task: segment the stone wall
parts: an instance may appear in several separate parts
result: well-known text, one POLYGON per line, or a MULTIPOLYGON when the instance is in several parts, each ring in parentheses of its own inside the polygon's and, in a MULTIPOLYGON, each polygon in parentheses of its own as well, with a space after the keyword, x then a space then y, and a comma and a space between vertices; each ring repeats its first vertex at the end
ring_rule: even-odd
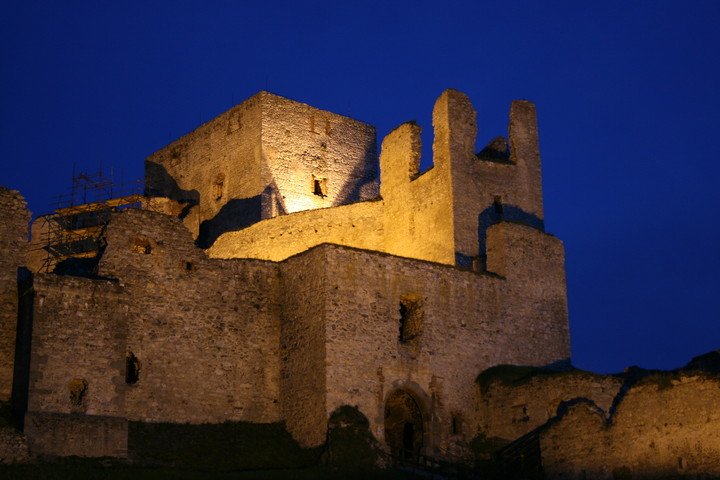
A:
MULTIPOLYGON (((265 220, 248 228, 228 229, 209 250, 209 256, 221 258, 258 258, 278 261, 322 243, 334 243, 407 257, 478 269, 485 268, 487 228, 503 220, 521 223, 543 230, 539 150, 534 106, 528 102, 513 102, 510 114, 510 143, 515 146, 511 152, 505 144, 506 157, 498 158, 484 151, 477 155, 474 151, 476 131, 475 111, 467 97, 458 91, 447 90, 437 99, 433 112, 433 167, 420 175, 420 127, 411 122, 402 125, 388 134, 383 141, 380 158, 381 190, 382 200, 330 210, 313 210, 302 215, 287 215, 265 220)), ((309 174, 306 168, 285 160, 293 169, 284 170, 288 183, 304 185, 309 174)), ((355 137, 349 131, 344 133, 351 143, 355 137)), ((285 125, 279 118, 272 118, 273 122, 285 125)), ((326 206, 317 202, 307 208, 326 206)))
POLYGON ((135 355, 140 363, 139 382, 126 387, 126 416, 132 420, 191 422, 221 422, 225 420, 271 422, 280 420, 279 393, 279 305, 277 301, 279 282, 276 265, 264 261, 210 260, 192 243, 192 238, 177 219, 148 211, 131 210, 115 215, 107 231, 108 246, 100 263, 100 274, 117 278, 132 300, 128 313, 127 339, 122 348, 135 355))
POLYGON ((0 464, 6 464, 23 463, 28 461, 30 457, 26 437, 14 428, 10 426, 0 425, 0 464))
POLYGON ((563 402, 567 402, 580 398, 591 400, 604 418, 609 414, 610 408, 623 383, 621 378, 577 370, 557 372, 545 369, 533 369, 509 366, 499 366, 482 373, 479 379, 479 429, 485 437, 504 440, 509 442, 543 425, 558 414, 558 409, 563 402))
POLYGON ((720 401, 720 379, 716 376, 699 373, 670 373, 652 376, 636 384, 625 393, 609 423, 605 421, 601 411, 593 404, 586 402, 570 406, 564 415, 541 434, 541 446, 543 467, 548 477, 562 479, 601 478, 648 478, 704 475, 709 476, 720 476, 720 413, 717 408, 720 401))
POLYGON ((373 201, 341 206, 330 209, 310 210, 282 216, 269 221, 262 221, 242 230, 226 233, 220 236, 207 251, 208 255, 213 258, 256 258, 266 260, 281 261, 322 243, 331 243, 354 246, 358 248, 372 249, 382 242, 382 202, 373 201))
POLYGON ((374 126, 340 115, 319 109, 266 92, 262 92, 262 145, 263 157, 269 169, 273 185, 281 196, 279 203, 285 213, 335 206, 374 198, 378 196, 379 182, 377 167, 376 135, 374 126), (322 184, 322 195, 314 194, 313 178, 322 184))
POLYGON ((124 415, 124 369, 128 316, 130 300, 125 289, 116 283, 106 280, 97 280, 38 273, 34 279, 35 298, 32 330, 28 412, 85 413, 90 415, 119 416, 124 415))
MULTIPOLYGON (((132 420, 199 423, 233 421, 276 422, 281 420, 279 381, 280 316, 277 295, 279 279, 275 264, 254 260, 209 260, 194 245, 189 233, 177 219, 149 211, 129 210, 115 214, 107 230, 108 245, 100 264, 99 278, 81 278, 37 273, 34 284, 35 296, 28 415, 43 413, 113 417, 132 420), (129 358, 133 358, 137 380, 128 378, 129 358)), ((55 433, 42 432, 42 421, 33 432, 44 438, 55 433)), ((72 423, 81 417, 76 415, 62 421, 72 423)))
POLYGON ((30 213, 22 196, 17 192, 0 187, 0 253, 0 316, 0 401, 9 401, 11 395, 15 352, 16 330, 18 315, 18 268, 24 265, 28 239, 27 236, 30 213))
POLYGON ((324 111, 265 92, 260 92, 150 156, 146 162, 146 188, 150 194, 198 204, 190 212, 186 223, 195 237, 210 235, 205 240, 209 246, 222 231, 242 229, 262 219, 286 213, 338 205, 376 197, 378 190, 375 129, 371 126, 343 116, 324 111), (314 180, 322 191, 316 191, 314 180))
MULTIPOLYGON (((438 133, 436 129, 433 151, 434 167, 418 176, 421 149, 420 126, 407 122, 388 134, 383 141, 381 154, 382 194, 385 203, 382 213, 384 233, 382 243, 374 249, 395 255, 432 261, 452 265, 456 264, 453 232, 454 217, 452 210, 452 179, 449 166, 449 157, 437 153, 438 133)), ((439 122, 438 113, 434 112, 433 125, 439 122)))
MULTIPOLYGON (((293 267, 304 258, 301 271, 312 272, 321 264, 325 271, 323 285, 312 287, 319 315, 324 304, 326 325, 324 329, 325 357, 326 385, 325 419, 341 405, 354 405, 369 419, 371 431, 382 441, 385 398, 397 388, 409 389, 422 403, 425 398, 428 418, 426 447, 444 450, 475 435, 477 422, 472 406, 478 401, 474 381, 480 371, 497 363, 516 363, 530 365, 544 365, 569 357, 564 300, 554 309, 525 317, 501 306, 505 303, 522 303, 543 292, 529 292, 527 297, 513 298, 507 280, 496 276, 475 273, 446 266, 331 245, 323 245, 291 259, 293 267), (399 339, 402 300, 411 296, 422 304, 421 333, 407 343, 399 339), (452 433, 453 418, 465 426, 452 433)), ((542 252, 552 249, 558 240, 526 227, 513 225, 507 227, 525 230, 538 258, 525 257, 529 268, 542 257, 542 252)), ((317 328, 317 334, 322 335, 324 330, 317 328)), ((557 299, 547 297, 548 304, 557 299)))
MULTIPOLYGON (((230 199, 259 198, 265 188, 267 175, 261 175, 268 170, 263 161, 261 147, 261 95, 256 95, 202 125, 150 156, 145 163, 145 179, 146 191, 153 196, 160 196, 197 205, 193 214, 198 220, 194 226, 199 229, 199 222, 213 218, 230 199)), ((246 216, 260 219, 260 205, 247 204, 246 216)), ((196 238, 199 232, 191 228, 192 232, 196 238)))
POLYGON ((301 255, 290 258, 281 265, 282 286, 281 349, 281 385, 283 417, 290 432, 303 446, 315 446, 325 442, 327 418, 325 406, 326 402, 327 378, 326 332, 327 298, 324 288, 327 282, 327 267, 322 250, 313 255, 301 255))
POLYGON ((526 101, 513 101, 509 117, 509 148, 506 140, 501 137, 477 154, 475 148, 477 129, 476 113, 468 97, 463 93, 453 90, 446 90, 435 103, 433 114, 433 127, 435 132, 433 148, 433 160, 436 167, 448 169, 451 180, 449 195, 452 201, 453 237, 454 252, 459 262, 469 262, 483 254, 484 232, 490 224, 503 220, 518 221, 541 229, 543 219, 540 159, 534 104, 526 101))

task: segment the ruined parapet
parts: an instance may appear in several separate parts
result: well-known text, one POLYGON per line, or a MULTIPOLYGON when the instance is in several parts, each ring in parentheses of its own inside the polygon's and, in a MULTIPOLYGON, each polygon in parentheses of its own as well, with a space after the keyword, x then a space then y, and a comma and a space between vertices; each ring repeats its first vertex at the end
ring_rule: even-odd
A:
POLYGON ((30 219, 30 213, 27 209, 25 200, 18 192, 0 187, 0 250, 1 254, 0 259, 0 401, 8 401, 11 395, 15 349, 18 302, 18 268, 25 265, 25 258, 27 251, 28 224, 30 219))
POLYGON ((482 372, 478 378, 479 418, 478 430, 487 438, 497 438, 507 442, 513 441, 541 426, 557 415, 562 404, 579 398, 588 399, 598 406, 604 418, 608 417, 614 400, 619 392, 624 380, 616 376, 602 375, 575 369, 558 369, 503 365, 499 365, 482 372))
POLYGON ((541 434, 541 445, 544 469, 548 478, 578 479, 583 478, 672 478, 702 476, 714 477, 720 475, 720 416, 716 410, 720 399, 720 380, 716 375, 699 373, 663 372, 647 377, 628 389, 617 406, 615 414, 607 422, 589 406, 571 408, 541 434))
POLYGON ((499 136, 478 153, 474 153, 477 130, 476 112, 466 94, 450 89, 442 93, 435 103, 433 111, 433 167, 428 171, 418 175, 420 148, 419 127, 411 123, 400 126, 384 139, 381 152, 382 194, 385 204, 385 251, 400 255, 451 263, 463 268, 484 270, 487 262, 487 229, 498 222, 507 221, 523 224, 544 231, 540 164, 535 107, 530 101, 515 101, 511 104, 507 139, 499 136))
MULTIPOLYGON (((601 480, 623 478, 622 473, 629 473, 614 467, 608 457, 610 450, 610 440, 605 413, 590 400, 580 399, 563 406, 562 416, 540 432, 540 451, 545 478, 579 480, 589 478, 601 480)), ((632 438, 628 438, 628 443, 633 442, 632 438)))
MULTIPOLYGON (((323 243, 333 243, 457 266, 466 269, 494 271, 487 267, 487 232, 490 227, 502 221, 519 223, 543 232, 542 208, 536 122, 533 104, 525 101, 512 102, 509 127, 510 147, 504 138, 496 139, 490 147, 475 155, 476 113, 466 94, 453 90, 447 90, 438 97, 433 110, 433 167, 420 173, 421 140, 420 127, 413 122, 402 124, 383 138, 380 157, 381 199, 374 202, 358 202, 338 209, 308 210, 299 215, 286 208, 280 217, 264 214, 262 197, 255 205, 251 219, 246 222, 243 212, 235 212, 224 222, 225 214, 219 213, 211 220, 202 221, 200 229, 211 235, 213 242, 199 243, 208 250, 210 256, 221 258, 258 258, 278 261, 323 243)), ((282 165, 282 171, 291 169, 294 164, 285 156, 268 165, 282 165)), ((266 97, 261 95, 245 102, 258 109, 266 97)), ((192 186, 189 180, 180 190, 187 193, 192 186)), ((321 181, 317 192, 323 193, 326 187, 321 181)), ((192 212, 202 212, 202 207, 194 206, 192 212)), ((564 284, 564 272, 557 280, 564 284)), ((250 205, 244 200, 236 205, 250 205)), ((274 182, 273 189, 283 184, 274 182)), ((320 178, 313 173, 314 182, 320 178)), ((298 172, 299 178, 308 175, 298 172)), ((267 93, 267 98, 278 100, 267 93)))
POLYGON ((535 106, 530 102, 518 100, 511 102, 508 130, 508 139, 497 137, 478 153, 474 154, 475 134, 475 111, 467 97, 459 92, 451 92, 446 102, 448 120, 444 123, 448 125, 448 150, 452 171, 454 228, 455 232, 455 248, 458 266, 470 267, 476 262, 476 268, 484 268, 487 253, 486 248, 487 228, 500 221, 511 221, 525 224, 542 231, 543 223, 541 177, 535 113, 535 106))
POLYGON ((146 193, 152 196, 165 196, 197 208, 197 230, 191 230, 201 246, 208 247, 224 232, 245 228, 263 219, 294 212, 340 205, 375 198, 378 194, 378 179, 375 129, 370 125, 266 92, 260 92, 152 155, 146 161, 146 193))
POLYGON ((429 260, 447 264, 454 264, 454 253, 451 179, 447 164, 443 160, 437 161, 433 168, 419 175, 420 154, 421 150, 420 127, 413 123, 405 123, 388 134, 383 140, 380 159, 381 171, 381 191, 383 199, 383 220, 384 236, 382 244, 376 249, 400 256, 429 260))

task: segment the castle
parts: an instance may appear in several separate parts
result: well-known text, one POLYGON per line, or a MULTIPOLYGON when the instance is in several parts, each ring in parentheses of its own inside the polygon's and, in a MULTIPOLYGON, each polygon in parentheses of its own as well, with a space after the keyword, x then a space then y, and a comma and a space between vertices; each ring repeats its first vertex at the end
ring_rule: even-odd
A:
MULTIPOLYGON (((0 266, 0 397, 22 414, 24 437, 32 455, 134 458, 138 424, 210 425, 231 422, 282 426, 301 449, 317 448, 328 442, 328 423, 336 412, 351 406, 366 419, 369 431, 383 450, 450 459, 468 458, 472 442, 496 438, 509 442, 530 435, 546 473, 573 477, 588 469, 583 452, 568 453, 561 440, 582 434, 575 421, 556 422, 559 407, 568 419, 577 414, 600 431, 624 387, 622 378, 571 371, 563 244, 544 230, 541 173, 535 106, 527 101, 512 102, 507 137, 498 137, 476 154, 476 114, 466 95, 447 89, 433 108, 433 167, 420 173, 420 127, 410 121, 383 138, 378 161, 375 131, 370 125, 262 91, 150 156, 145 162, 145 194, 73 207, 34 221, 30 245, 26 240, 29 214, 19 193, 0 191, 2 262, 0 266), (519 365, 533 372, 514 384, 493 375, 499 365, 519 365)), ((672 454, 672 468, 687 472, 716 472, 720 417, 703 406, 710 429, 700 455, 672 454)), ((701 385, 707 402, 718 400, 716 377, 698 373, 677 379, 677 384, 701 385)), ((610 466, 598 464, 595 471, 611 475, 610 466)))

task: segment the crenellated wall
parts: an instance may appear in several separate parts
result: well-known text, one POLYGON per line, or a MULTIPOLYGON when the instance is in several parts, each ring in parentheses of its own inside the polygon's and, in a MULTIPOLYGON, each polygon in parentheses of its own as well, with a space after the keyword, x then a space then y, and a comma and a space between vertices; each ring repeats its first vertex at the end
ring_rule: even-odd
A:
POLYGON ((208 248, 209 256, 220 258, 257 258, 279 261, 319 244, 333 243, 479 270, 485 269, 487 228, 501 221, 514 221, 543 231, 540 168, 534 105, 525 101, 512 102, 509 131, 512 149, 507 148, 494 157, 485 151, 475 155, 476 114, 468 98, 460 92, 448 89, 437 99, 433 112, 433 167, 420 175, 420 127, 411 122, 399 126, 383 139, 380 158, 381 200, 357 203, 338 209, 309 211, 266 219, 244 229, 229 229, 208 248))

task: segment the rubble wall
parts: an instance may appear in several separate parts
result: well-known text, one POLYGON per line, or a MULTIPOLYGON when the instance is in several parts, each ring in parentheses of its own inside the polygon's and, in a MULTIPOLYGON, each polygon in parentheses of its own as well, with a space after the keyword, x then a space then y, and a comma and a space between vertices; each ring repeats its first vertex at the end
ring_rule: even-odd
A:
POLYGON ((720 379, 714 375, 670 372, 655 375, 631 387, 618 404, 616 413, 608 425, 587 405, 571 409, 558 421, 541 434, 541 443, 543 467, 549 478, 568 479, 593 478, 616 478, 620 475, 630 475, 634 478, 648 478, 705 475, 720 476, 720 414, 716 408, 720 399, 720 379))
MULTIPOLYGON (((325 262, 327 279, 321 292, 328 297, 326 336, 327 401, 326 415, 345 404, 356 405, 370 420, 373 433, 383 440, 384 398, 395 389, 407 382, 433 400, 430 444, 446 446, 453 441, 472 438, 477 422, 473 405, 478 401, 474 381, 480 371, 499 363, 542 365, 565 359, 569 356, 565 311, 563 305, 534 316, 513 315, 513 309, 502 309, 504 303, 523 303, 531 299, 550 303, 565 300, 535 298, 546 294, 541 291, 530 291, 524 296, 512 297, 515 291, 508 286, 511 281, 496 276, 474 273, 446 266, 331 245, 324 245, 301 255, 325 262), (422 309, 421 333, 407 343, 400 340, 401 302, 408 297, 418 298, 422 309), (463 420, 465 437, 450 439, 452 416, 463 420), (317 252, 325 251, 325 259, 317 252)), ((539 258, 557 242, 553 238, 526 227, 512 225, 507 228, 526 229, 517 234, 528 236, 525 250, 534 249, 539 258)), ((537 260, 528 255, 524 258, 530 269, 537 260)))
POLYGON ((610 408, 622 385, 621 378, 577 370, 558 372, 531 370, 502 365, 481 374, 479 385, 479 429, 485 437, 512 441, 539 427, 558 414, 558 408, 563 403, 579 398, 589 399, 601 410, 605 418, 609 415, 610 408))
POLYGON ((279 394, 279 345, 280 331, 278 295, 279 281, 276 265, 264 261, 210 260, 193 244, 191 236, 177 219, 149 211, 130 210, 115 215, 107 231, 108 246, 100 263, 100 274, 117 278, 132 300, 128 314, 127 340, 123 344, 123 362, 126 353, 132 352, 139 361, 139 381, 126 387, 126 417, 131 420, 199 423, 230 421, 274 422, 280 419, 279 394))

